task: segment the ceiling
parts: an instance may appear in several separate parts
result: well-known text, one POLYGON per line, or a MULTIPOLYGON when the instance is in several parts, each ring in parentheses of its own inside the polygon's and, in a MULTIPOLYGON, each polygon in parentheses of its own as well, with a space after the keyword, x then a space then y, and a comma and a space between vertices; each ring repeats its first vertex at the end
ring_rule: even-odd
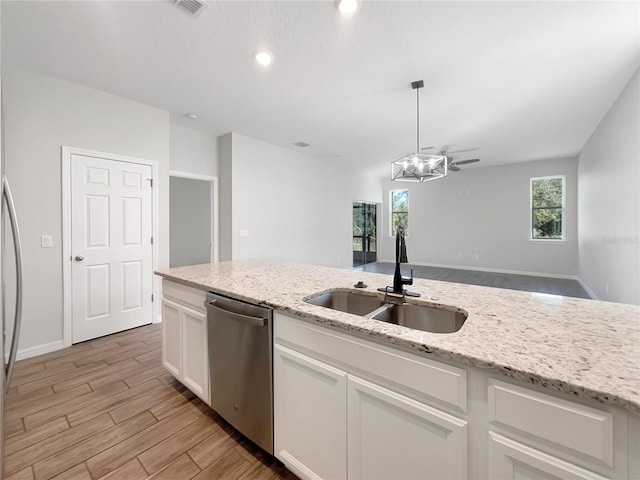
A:
POLYGON ((483 166, 576 155, 640 64, 639 2, 544 2, 364 1, 353 18, 340 17, 333 1, 211 2, 198 18, 190 17, 169 1, 2 2, 2 61, 27 67, 167 110, 175 123, 218 135, 233 131, 277 145, 318 155, 332 162, 366 168, 376 173, 388 174, 390 162, 415 149, 415 93, 409 84, 423 78, 426 87, 421 90, 421 145, 468 151, 457 158, 480 157, 483 166), (260 48, 273 52, 275 61, 267 69, 258 65, 252 55, 260 48), (312 145, 303 149, 291 145, 300 140, 312 145), (197 113, 196 122, 183 117, 186 112, 197 113))

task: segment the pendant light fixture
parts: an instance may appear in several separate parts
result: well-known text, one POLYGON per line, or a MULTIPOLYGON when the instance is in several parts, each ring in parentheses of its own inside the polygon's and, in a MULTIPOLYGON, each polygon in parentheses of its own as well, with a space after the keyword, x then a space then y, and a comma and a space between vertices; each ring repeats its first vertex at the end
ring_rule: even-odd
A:
POLYGON ((392 175, 391 180, 398 181, 423 182, 443 177, 447 175, 447 157, 443 155, 430 155, 420 153, 420 122, 419 99, 419 89, 424 87, 424 82, 420 80, 411 83, 412 89, 416 90, 417 106, 417 139, 415 152, 407 155, 393 162, 392 163, 392 175))

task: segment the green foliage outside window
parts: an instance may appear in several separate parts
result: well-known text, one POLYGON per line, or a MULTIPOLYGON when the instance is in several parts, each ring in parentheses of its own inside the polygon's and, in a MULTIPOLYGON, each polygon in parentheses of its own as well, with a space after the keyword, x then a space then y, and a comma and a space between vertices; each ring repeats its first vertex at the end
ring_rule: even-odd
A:
POLYGON ((408 233, 408 212, 409 194, 408 190, 395 190, 390 192, 391 194, 391 236, 395 235, 398 227, 402 228, 406 236, 408 233))
POLYGON ((532 239, 563 239, 563 218, 564 194, 563 190, 564 182, 564 177, 551 177, 549 178, 531 179, 532 229, 532 239))

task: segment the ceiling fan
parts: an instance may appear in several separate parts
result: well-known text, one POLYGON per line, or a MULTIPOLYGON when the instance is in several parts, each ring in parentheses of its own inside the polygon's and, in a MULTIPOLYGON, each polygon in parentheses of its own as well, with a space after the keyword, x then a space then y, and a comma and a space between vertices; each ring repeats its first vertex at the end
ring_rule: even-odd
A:
MULTIPOLYGON (((454 157, 449 154, 454 153, 460 153, 468 151, 475 150, 476 149, 457 150, 459 151, 450 152, 445 149, 440 151, 440 155, 445 156, 447 160, 447 170, 456 172, 461 170, 458 166, 462 165, 479 162, 480 160, 479 158, 463 160, 456 161, 454 157)), ((420 150, 429 150, 435 147, 425 147, 420 150)))

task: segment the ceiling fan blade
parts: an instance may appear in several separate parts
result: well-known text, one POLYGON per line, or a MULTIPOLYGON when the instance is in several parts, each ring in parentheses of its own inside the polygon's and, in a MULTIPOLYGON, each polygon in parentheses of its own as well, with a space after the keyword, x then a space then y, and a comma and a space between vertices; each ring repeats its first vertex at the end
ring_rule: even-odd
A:
POLYGON ((448 170, 456 172, 462 170, 458 167, 453 165, 449 165, 447 168, 448 170))
POLYGON ((469 160, 464 160, 452 162, 451 165, 461 165, 473 163, 478 162, 481 160, 479 159, 467 159, 469 160))
POLYGON ((419 150, 430 150, 435 148, 432 146, 428 146, 430 147, 423 147, 419 150))
POLYGON ((476 151, 479 149, 477 148, 468 148, 464 149, 461 149, 449 151, 448 153, 454 154, 465 153, 469 152, 476 151))

